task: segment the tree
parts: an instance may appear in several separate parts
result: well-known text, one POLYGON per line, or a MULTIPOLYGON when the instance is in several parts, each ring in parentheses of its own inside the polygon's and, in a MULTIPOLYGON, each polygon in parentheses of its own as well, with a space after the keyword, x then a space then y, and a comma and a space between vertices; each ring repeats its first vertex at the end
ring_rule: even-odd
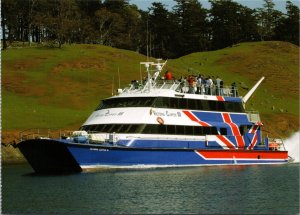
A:
POLYGON ((7 40, 6 36, 8 33, 8 39, 12 39, 12 28, 14 28, 15 22, 15 15, 14 10, 16 7, 16 2, 13 0, 7 0, 5 1, 1 1, 1 21, 2 35, 3 45, 2 49, 6 49, 7 47, 7 40))
POLYGON ((180 55, 191 53, 197 51, 202 51, 207 49, 209 42, 209 35, 207 14, 207 10, 203 8, 201 4, 196 0, 174 0, 178 3, 174 7, 174 19, 178 27, 177 35, 180 36, 177 38, 178 42, 177 45, 180 51, 180 55))
POLYGON ((146 39, 147 38, 152 40, 147 43, 151 44, 150 49, 150 56, 167 58, 173 55, 169 52, 170 48, 170 41, 172 37, 171 36, 173 33, 173 29, 171 29, 170 15, 168 11, 162 3, 153 2, 151 8, 149 8, 149 15, 147 19, 148 31, 148 35, 145 35, 146 39))
POLYGON ((123 44, 122 47, 126 49, 135 50, 135 51, 138 50, 139 45, 138 44, 141 39, 139 35, 139 27, 141 24, 141 14, 138 9, 137 6, 133 5, 129 5, 125 7, 124 15, 128 18, 125 19, 125 27, 127 30, 128 31, 125 30, 125 36, 124 34, 125 39, 123 44))
POLYGON ((48 40, 59 43, 58 44, 59 49, 63 43, 67 42, 71 43, 74 35, 77 34, 78 30, 76 27, 76 23, 78 22, 79 16, 77 4, 76 5, 75 0, 66 0, 62 1, 58 0, 47 0, 41 5, 45 5, 45 9, 37 13, 35 17, 36 17, 35 22, 39 27, 45 31, 44 35, 48 40))
POLYGON ((240 42, 247 41, 251 41, 258 40, 259 36, 258 35, 257 25, 257 21, 255 17, 255 10, 248 8, 230 0, 226 0, 222 1, 210 0, 212 6, 210 11, 212 36, 212 48, 215 49, 223 48, 240 42))
POLYGON ((275 4, 274 3, 272 0, 264 0, 265 2, 263 6, 265 7, 257 9, 257 16, 259 21, 258 24, 258 32, 262 41, 265 40, 272 40, 275 34, 275 27, 279 20, 282 15, 282 13, 274 9, 275 4))
POLYGON ((275 28, 275 39, 280 40, 287 41, 297 45, 299 45, 299 17, 300 11, 298 7, 292 4, 292 2, 288 1, 287 0, 286 7, 287 13, 286 15, 281 17, 276 27, 275 28))
POLYGON ((101 8, 101 9, 96 11, 95 14, 95 20, 97 27, 98 25, 97 31, 98 29, 98 34, 99 38, 97 42, 103 45, 107 45, 111 44, 110 38, 111 39, 114 26, 117 21, 119 15, 115 13, 113 13, 109 11, 105 8, 101 8))
POLYGON ((237 43, 240 39, 241 26, 239 24, 239 18, 241 13, 240 8, 241 10, 241 5, 230 0, 221 1, 211 0, 210 2, 212 5, 210 12, 211 19, 212 41, 212 48, 215 49, 223 48, 237 43))

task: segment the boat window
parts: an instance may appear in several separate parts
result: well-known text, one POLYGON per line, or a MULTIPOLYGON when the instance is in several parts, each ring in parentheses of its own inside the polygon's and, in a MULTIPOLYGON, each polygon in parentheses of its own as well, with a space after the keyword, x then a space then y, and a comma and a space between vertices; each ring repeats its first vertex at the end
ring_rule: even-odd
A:
POLYGON ((134 124, 132 126, 131 124, 129 128, 128 129, 128 133, 136 133, 136 131, 138 127, 138 125, 134 124))
POLYGON ((179 135, 184 135, 184 126, 180 125, 177 125, 176 128, 176 133, 179 135))
POLYGON ((169 102, 170 102, 169 108, 173 108, 178 109, 178 99, 176 98, 170 98, 169 102))
POLYGON ((194 133, 194 131, 193 126, 185 126, 185 134, 188 135, 193 135, 194 133))
POLYGON ((218 112, 219 111, 226 111, 225 106, 225 102, 219 102, 221 101, 217 102, 216 103, 218 112))
POLYGON ((178 101, 179 101, 178 104, 178 108, 181 109, 188 109, 188 101, 187 103, 188 100, 187 99, 179 98, 178 101))
MULTIPOLYGON (((176 125, 169 125, 147 124, 96 124, 94 125, 86 125, 81 127, 81 129, 90 132, 97 132, 114 133, 112 132, 121 133, 133 133, 154 134, 159 134, 182 135, 218 135, 217 127, 190 126, 176 125)), ((227 128, 220 128, 220 132, 223 136, 227 134, 227 128)))
POLYGON ((159 97, 157 98, 156 99, 154 105, 154 107, 163 108, 170 108, 169 99, 171 98, 159 97))
POLYGON ((198 108, 198 101, 194 99, 190 99, 189 101, 188 99, 188 108, 192 110, 197 110, 198 108))
POLYGON ((227 135, 227 128, 220 128, 220 131, 221 135, 227 135))
POLYGON ((96 109, 97 110, 101 109, 105 109, 103 108, 104 106, 104 104, 102 100, 96 109))
POLYGON ((106 128, 110 126, 106 124, 105 124, 101 126, 99 126, 99 131, 102 132, 106 132, 106 128))
POLYGON ((96 110, 109 108, 128 107, 147 107, 168 108, 181 109, 202 110, 208 111, 235 112, 245 112, 241 102, 218 101, 208 100, 201 100, 191 99, 179 98, 159 97, 155 98, 151 97, 132 97, 130 98, 115 98, 109 99, 102 101, 100 105, 98 106, 96 110))
POLYGON ((153 103, 154 99, 155 98, 147 97, 142 97, 134 98, 136 97, 133 97, 129 98, 115 98, 104 100, 102 102, 97 108, 96 110, 111 108, 126 107, 151 107, 153 103))
POLYGON ((244 112, 244 107, 243 109, 242 103, 232 102, 224 102, 226 111, 235 112, 244 112))
POLYGON ((194 127, 194 134, 197 135, 202 135, 203 133, 203 127, 199 126, 195 126, 197 127, 194 127))
POLYGON ((106 129, 108 130, 106 132, 110 133, 114 132, 114 129, 115 125, 113 124, 109 124, 106 129))
POLYGON ((144 105, 146 107, 151 107, 154 101, 154 98, 146 98, 144 105))
POLYGON ((245 135, 244 134, 247 130, 247 126, 245 125, 241 125, 243 126, 239 126, 239 130, 241 135, 245 135))
POLYGON ((167 134, 176 134, 176 130, 174 125, 168 125, 167 128, 167 134))
POLYGON ((90 126, 89 126, 88 130, 91 131, 95 131, 97 126, 98 125, 92 125, 90 126))
POLYGON ((166 132, 166 126, 164 125, 158 125, 158 133, 161 134, 166 134, 167 130, 166 132))
POLYGON ((209 110, 217 110, 217 102, 215 101, 206 101, 208 102, 209 110))
POLYGON ((209 127, 211 128, 210 133, 213 135, 217 135, 218 133, 217 128, 215 127, 209 127))
POLYGON ((203 134, 209 135, 210 133, 210 127, 203 127, 203 134))
MULTIPOLYGON (((207 100, 201 100, 202 109, 205 110, 211 110, 209 106, 209 104, 207 100)), ((213 111, 213 110, 212 109, 212 111, 213 111)))
POLYGON ((119 133, 123 133, 126 127, 126 125, 125 124, 121 124, 116 127, 116 131, 115 132, 119 133))

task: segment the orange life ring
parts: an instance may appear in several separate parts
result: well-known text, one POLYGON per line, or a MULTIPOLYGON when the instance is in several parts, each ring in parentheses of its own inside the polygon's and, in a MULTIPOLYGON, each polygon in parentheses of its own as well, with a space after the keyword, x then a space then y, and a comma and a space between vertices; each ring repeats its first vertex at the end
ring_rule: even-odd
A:
POLYGON ((164 120, 160 117, 157 117, 157 122, 162 125, 164 124, 164 120))

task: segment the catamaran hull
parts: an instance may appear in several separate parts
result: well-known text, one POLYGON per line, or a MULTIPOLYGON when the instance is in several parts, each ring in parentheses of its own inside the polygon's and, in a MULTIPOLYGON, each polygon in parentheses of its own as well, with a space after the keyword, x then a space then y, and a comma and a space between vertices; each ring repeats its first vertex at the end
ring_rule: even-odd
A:
POLYGON ((33 140, 28 140, 20 142, 17 146, 21 152, 27 160, 36 173, 56 173, 77 172, 81 172, 82 170, 79 164, 74 157, 70 152, 66 144, 60 141, 45 139, 31 139, 33 140))
POLYGON ((81 172, 82 170, 95 168, 108 167, 122 168, 155 167, 190 166, 217 165, 239 165, 262 164, 282 164, 288 162, 288 155, 287 151, 249 150, 232 150, 180 149, 138 148, 134 148, 115 146, 107 146, 88 144, 69 143, 64 141, 56 140, 26 140, 17 145, 35 171, 40 173, 67 172, 81 172))

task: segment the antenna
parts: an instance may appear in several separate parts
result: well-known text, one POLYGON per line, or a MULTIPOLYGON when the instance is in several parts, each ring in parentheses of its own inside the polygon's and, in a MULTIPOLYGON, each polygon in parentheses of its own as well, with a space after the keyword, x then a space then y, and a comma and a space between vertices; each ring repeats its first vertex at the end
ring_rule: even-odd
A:
POLYGON ((118 73, 119 85, 119 90, 120 88, 120 79, 119 66, 118 69, 118 73))
POLYGON ((142 71, 141 66, 143 64, 140 64, 140 78, 141 82, 139 83, 142 83, 142 72, 141 69, 142 71))
POLYGON ((114 85, 114 76, 113 76, 112 89, 112 95, 113 97, 114 85))
POLYGON ((148 36, 148 18, 147 20, 147 29, 146 36, 146 40, 147 46, 146 44, 147 54, 147 63, 149 60, 149 50, 147 49, 149 49, 148 45, 149 41, 148 36))
POLYGON ((148 80, 147 80, 149 92, 151 91, 152 79, 150 73, 149 67, 155 63, 152 62, 140 62, 141 66, 142 64, 145 65, 148 75, 148 80))

